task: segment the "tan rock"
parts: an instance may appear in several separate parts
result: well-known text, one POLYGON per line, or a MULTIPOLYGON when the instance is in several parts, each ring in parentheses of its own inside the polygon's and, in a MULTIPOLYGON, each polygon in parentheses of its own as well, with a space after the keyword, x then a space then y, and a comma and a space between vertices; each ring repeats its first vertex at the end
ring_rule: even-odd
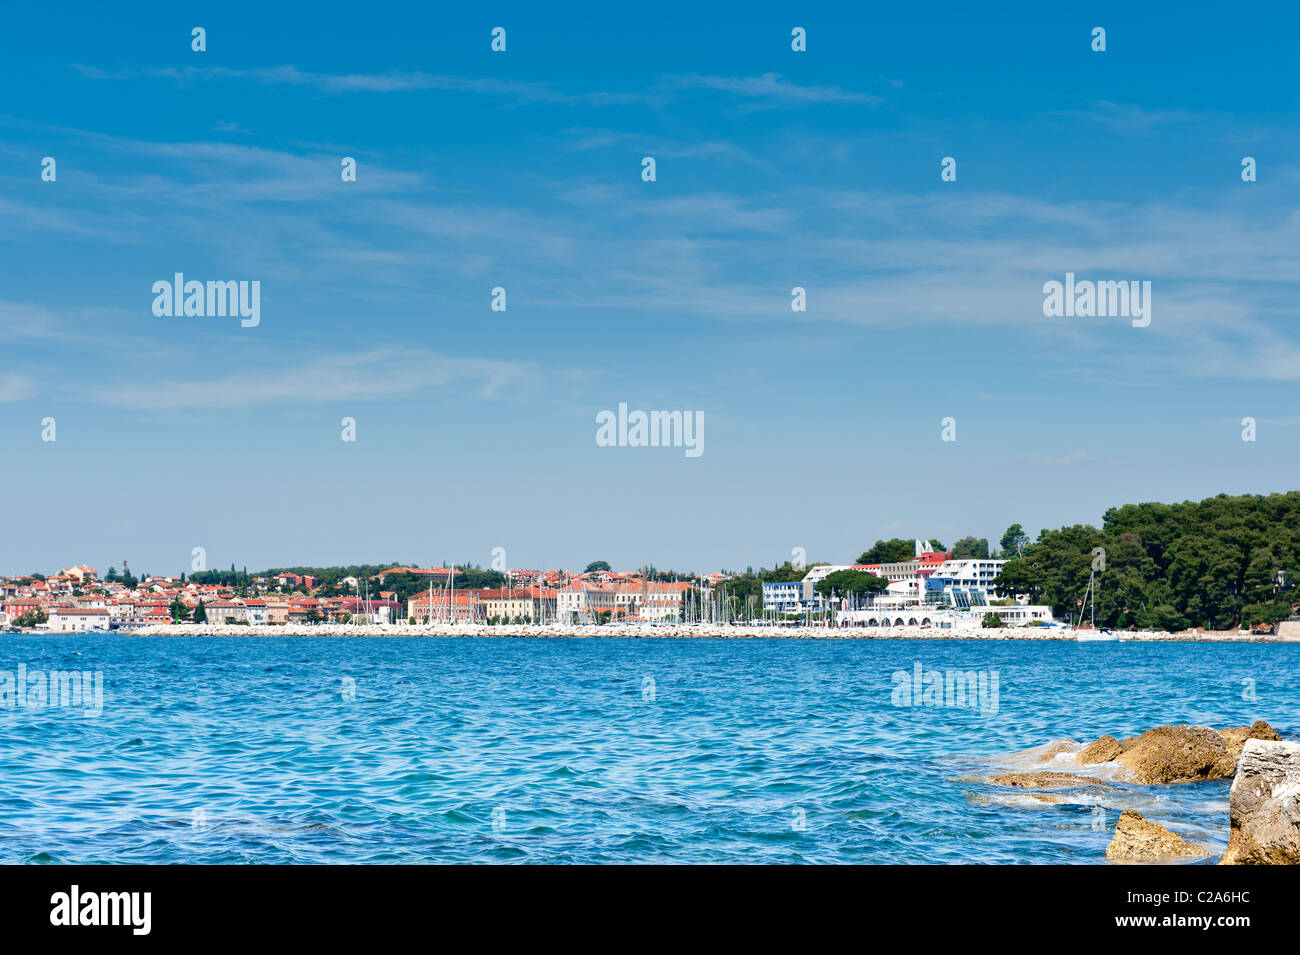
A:
POLYGON ((1084 747, 1078 754, 1078 760, 1083 766, 1115 760, 1121 754, 1121 743, 1110 735, 1105 735, 1084 747))
POLYGON ((1272 741, 1277 741, 1282 739, 1276 730, 1263 720, 1259 720, 1248 727, 1237 727, 1224 729, 1219 731, 1220 735, 1224 738, 1235 761, 1240 758, 1244 744, 1249 739, 1256 739, 1272 741))
POLYGON ((1224 737, 1211 728, 1178 725, 1157 727, 1137 737, 1123 741, 1118 759, 1130 772, 1134 781, 1145 784, 1196 781, 1232 777, 1236 761, 1224 737))
POLYGON ((1105 853, 1106 858, 1115 861, 1152 862, 1165 859, 1199 857, 1210 854, 1207 848, 1190 843, 1156 823, 1148 820, 1136 811, 1124 809, 1117 824, 1113 838, 1105 853))
POLYGON ((1089 777, 1070 773, 1040 771, 1034 772, 1009 773, 991 777, 988 781, 995 784, 1022 788, 1059 788, 1083 786, 1106 786, 1103 781, 1089 777))
POLYGON ((1052 743, 1043 748, 1039 754, 1041 760, 1049 760, 1054 758, 1058 755, 1068 753, 1073 753, 1079 748, 1079 744, 1075 741, 1070 739, 1064 739, 1052 743))
POLYGON ((1300 743, 1252 739, 1245 741, 1230 794, 1230 839, 1228 848, 1220 861, 1222 865, 1245 864, 1300 865, 1300 743))

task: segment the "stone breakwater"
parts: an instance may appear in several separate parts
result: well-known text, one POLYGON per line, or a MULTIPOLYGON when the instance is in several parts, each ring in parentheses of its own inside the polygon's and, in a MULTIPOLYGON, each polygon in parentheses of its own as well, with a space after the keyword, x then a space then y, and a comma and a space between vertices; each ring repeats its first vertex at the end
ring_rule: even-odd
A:
MULTIPOLYGON (((143 627, 131 633, 147 636, 296 636, 319 637, 479 637, 721 639, 808 639, 1058 641, 1076 641, 1076 630, 1065 627, 983 628, 979 626, 949 628, 921 627, 858 628, 789 627, 694 624, 652 625, 648 624, 566 625, 527 625, 493 626, 478 624, 394 625, 263 625, 167 624, 143 627)), ((1232 632, 1116 632, 1120 642, 1300 642, 1300 636, 1288 637, 1239 635, 1232 632)))

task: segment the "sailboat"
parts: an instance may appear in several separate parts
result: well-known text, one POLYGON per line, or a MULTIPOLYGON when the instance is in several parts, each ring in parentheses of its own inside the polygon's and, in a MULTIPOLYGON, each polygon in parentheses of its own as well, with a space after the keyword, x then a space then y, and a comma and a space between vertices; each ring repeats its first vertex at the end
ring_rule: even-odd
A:
POLYGON ((1118 642, 1119 635, 1107 629, 1099 631, 1095 628, 1095 599, 1096 595, 1095 582, 1095 568, 1091 573, 1083 601, 1080 607, 1079 617, 1074 627, 1076 642, 1118 642), (1089 614, 1090 624, 1086 628, 1082 626, 1082 620, 1086 608, 1089 614))

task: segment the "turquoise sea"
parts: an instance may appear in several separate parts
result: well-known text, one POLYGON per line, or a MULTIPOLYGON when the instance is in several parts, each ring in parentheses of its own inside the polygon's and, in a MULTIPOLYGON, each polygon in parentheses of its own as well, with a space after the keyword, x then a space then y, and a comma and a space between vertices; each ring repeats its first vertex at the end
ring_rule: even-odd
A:
POLYGON ((0 637, 0 672, 99 671, 103 676, 103 713, 83 707, 0 705, 0 862, 7 863, 515 863, 1101 863, 1119 811, 1130 806, 1188 837, 1221 849, 1227 837, 1227 781, 1160 787, 1117 785, 1046 803, 988 784, 984 774, 1028 765, 1013 753, 1056 740, 1131 735, 1161 723, 1190 722, 1223 727, 1265 718, 1290 739, 1300 731, 1300 645, 1146 644, 844 640, 177 638, 101 636, 0 637), (984 674, 984 706, 901 706, 897 687, 910 682, 918 662, 924 671, 954 669, 984 674))

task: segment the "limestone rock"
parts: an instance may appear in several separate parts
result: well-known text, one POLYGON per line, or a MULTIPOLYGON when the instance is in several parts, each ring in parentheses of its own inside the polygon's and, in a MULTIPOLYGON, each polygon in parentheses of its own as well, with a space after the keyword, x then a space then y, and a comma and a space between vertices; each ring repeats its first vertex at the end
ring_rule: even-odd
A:
POLYGON ((1195 781, 1232 777, 1236 761, 1224 737, 1209 727, 1178 725, 1158 727, 1122 742, 1118 761, 1129 769, 1135 782, 1146 784, 1195 781))
POLYGON ((1105 853, 1106 858, 1115 861, 1150 862, 1176 858, 1200 857, 1210 854, 1205 847, 1192 844, 1133 810, 1123 810, 1115 830, 1114 836, 1105 853))
POLYGON ((996 784, 1022 788, 1058 788, 1082 786, 1102 786, 1106 785, 1103 781, 1089 777, 1068 773, 1044 771, 1009 773, 990 777, 989 782, 996 784))
POLYGON ((1121 743, 1110 735, 1104 735, 1098 739, 1084 747, 1078 754, 1078 760, 1083 766, 1115 760, 1121 753, 1121 743))
POLYGON ((1224 729, 1219 731, 1220 735, 1224 738, 1235 761, 1240 758, 1245 741, 1249 739, 1257 739, 1275 741, 1282 739, 1276 730, 1263 720, 1258 720, 1249 727, 1237 727, 1224 729))
POLYGON ((1220 864, 1300 864, 1300 743, 1252 739, 1245 741, 1230 794, 1230 842, 1220 864))

